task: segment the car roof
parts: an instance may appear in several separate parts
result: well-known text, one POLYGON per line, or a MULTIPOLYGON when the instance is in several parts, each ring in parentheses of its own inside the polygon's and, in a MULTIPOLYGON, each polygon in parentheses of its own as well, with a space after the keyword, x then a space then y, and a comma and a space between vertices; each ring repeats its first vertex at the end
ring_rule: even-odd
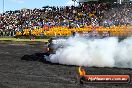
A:
POLYGON ((58 37, 53 37, 50 39, 68 39, 70 37, 65 36, 67 37, 63 36, 62 37, 60 36, 56 36, 58 37))

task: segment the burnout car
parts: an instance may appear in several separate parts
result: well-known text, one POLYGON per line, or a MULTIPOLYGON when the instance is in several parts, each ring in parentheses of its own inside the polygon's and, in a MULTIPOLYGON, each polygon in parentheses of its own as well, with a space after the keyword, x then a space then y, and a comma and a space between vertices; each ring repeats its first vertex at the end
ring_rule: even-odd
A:
POLYGON ((50 53, 53 54, 55 53, 57 49, 62 48, 63 48, 65 43, 68 38, 69 37, 52 37, 54 38, 50 38, 48 42, 48 48, 50 53))
POLYGON ((57 49, 65 47, 64 46, 64 44, 68 38, 69 37, 53 37, 51 38, 50 38, 47 44, 47 45, 44 46, 45 50, 44 48, 44 53, 37 53, 30 55, 24 55, 21 59, 21 60, 34 61, 50 61, 49 56, 50 54, 54 54, 55 53, 57 49))

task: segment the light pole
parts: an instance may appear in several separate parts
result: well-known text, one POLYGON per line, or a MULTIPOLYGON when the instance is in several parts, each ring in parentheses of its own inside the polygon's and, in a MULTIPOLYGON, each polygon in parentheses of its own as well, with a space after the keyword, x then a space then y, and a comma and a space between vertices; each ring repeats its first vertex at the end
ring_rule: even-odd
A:
POLYGON ((71 0, 74 2, 74 7, 75 5, 76 0, 71 0))
POLYGON ((125 0, 117 0, 117 3, 122 4, 122 2, 125 0))
POLYGON ((5 6, 5 1, 3 0, 3 14, 4 12, 4 6, 5 8, 4 4, 5 6))

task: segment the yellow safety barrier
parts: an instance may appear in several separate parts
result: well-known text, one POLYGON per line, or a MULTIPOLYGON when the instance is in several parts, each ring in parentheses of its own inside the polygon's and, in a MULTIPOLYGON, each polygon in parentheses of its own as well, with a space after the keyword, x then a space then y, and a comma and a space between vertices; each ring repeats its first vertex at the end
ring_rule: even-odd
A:
POLYGON ((38 35, 42 34, 46 36, 50 36, 59 35, 66 36, 71 35, 72 32, 88 32, 94 30, 98 31, 99 32, 103 32, 105 31, 110 32, 111 37, 112 36, 120 36, 131 35, 132 33, 132 26, 127 26, 125 25, 121 26, 117 26, 103 27, 104 26, 93 27, 90 25, 91 26, 87 26, 82 28, 72 28, 57 26, 50 28, 47 27, 43 28, 39 28, 31 30, 29 29, 23 29, 23 34, 20 32, 16 32, 16 35, 30 35, 30 31, 31 33, 31 34, 35 36, 40 36, 38 35))

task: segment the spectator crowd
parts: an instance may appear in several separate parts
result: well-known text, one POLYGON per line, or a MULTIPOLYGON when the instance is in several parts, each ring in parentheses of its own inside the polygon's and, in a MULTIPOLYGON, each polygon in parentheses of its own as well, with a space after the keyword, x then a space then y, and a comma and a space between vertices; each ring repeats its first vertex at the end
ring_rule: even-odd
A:
POLYGON ((23 35, 33 34, 37 33, 39 35, 42 33, 46 35, 45 32, 51 28, 53 31, 55 26, 56 30, 58 26, 58 28, 63 27, 62 29, 67 28, 67 29, 65 29, 67 33, 71 33, 70 32, 68 29, 69 28, 84 28, 88 26, 92 26, 93 29, 97 27, 98 26, 102 27, 121 26, 123 25, 128 26, 132 25, 132 2, 127 3, 120 4, 114 3, 97 3, 87 4, 89 3, 80 4, 80 5, 76 7, 72 6, 54 7, 55 6, 52 7, 46 6, 40 9, 26 9, 11 11, 7 11, 4 13, 0 14, 0 36, 15 36, 17 32, 18 35, 24 34, 23 35))

